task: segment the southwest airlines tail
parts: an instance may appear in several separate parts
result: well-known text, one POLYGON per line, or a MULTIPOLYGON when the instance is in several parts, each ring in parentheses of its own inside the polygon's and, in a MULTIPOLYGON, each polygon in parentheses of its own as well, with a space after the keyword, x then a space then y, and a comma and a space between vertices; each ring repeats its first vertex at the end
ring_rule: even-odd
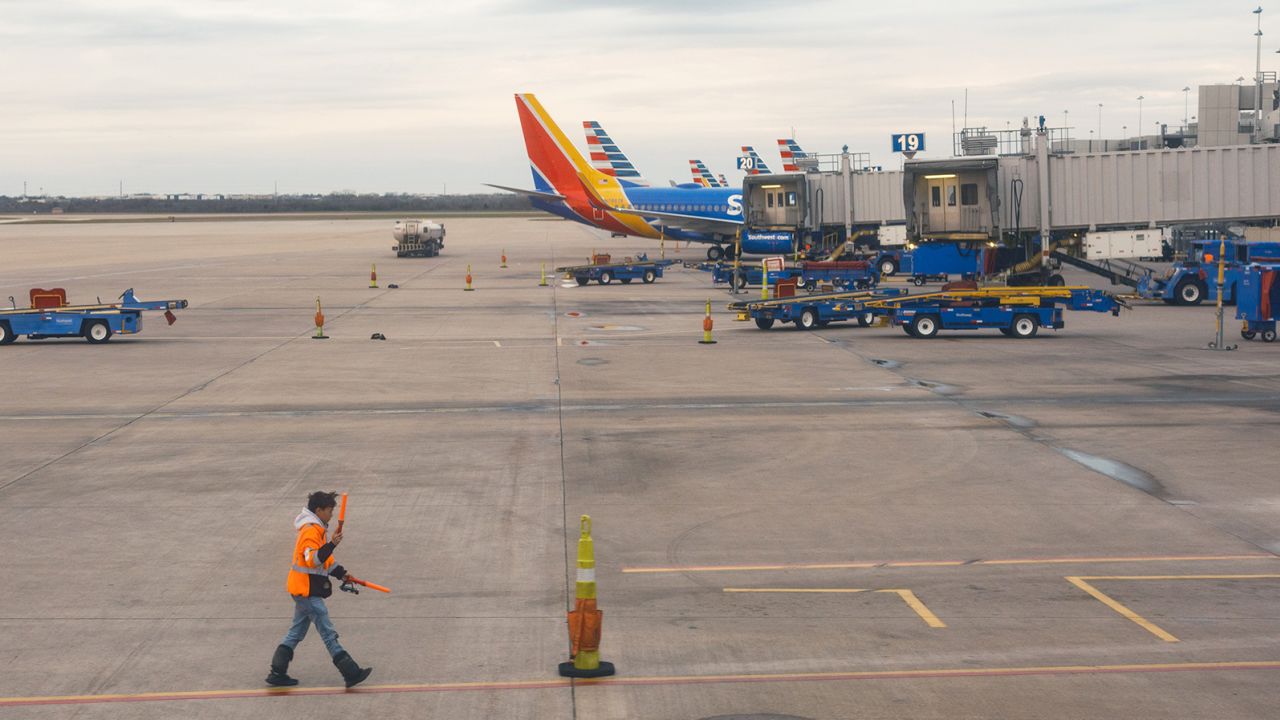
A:
POLYGON ((803 151, 794 139, 788 138, 777 140, 780 155, 782 159, 784 172, 800 172, 802 169, 797 161, 808 157, 807 153, 803 151))
POLYGON ((724 187, 721 183, 709 170, 701 160, 694 160, 689 160, 691 174, 693 177, 693 182, 705 188, 709 188, 724 187))
POLYGON ((616 177, 626 184, 641 186, 648 185, 632 163, 597 121, 584 121, 583 126, 586 137, 588 152, 593 167, 600 172, 616 177))
POLYGON ((752 146, 742 146, 741 150, 744 156, 749 158, 753 161, 750 168, 746 170, 748 175, 772 174, 772 172, 764 162, 752 146))

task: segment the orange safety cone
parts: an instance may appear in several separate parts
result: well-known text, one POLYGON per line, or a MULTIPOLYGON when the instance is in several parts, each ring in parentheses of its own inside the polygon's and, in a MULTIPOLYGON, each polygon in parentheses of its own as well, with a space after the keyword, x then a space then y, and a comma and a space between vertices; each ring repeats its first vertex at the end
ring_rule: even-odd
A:
POLYGON ((370 281, 369 287, 374 289, 378 288, 376 269, 376 264, 373 264, 371 268, 370 281))
POLYGON ((583 514, 580 519, 580 536, 578 546, 575 609, 568 613, 568 623, 572 661, 559 664, 558 671, 561 676, 579 678, 592 678, 608 676, 615 673, 614 664, 599 660, 599 649, 602 631, 602 612, 597 607, 594 548, 591 533, 591 518, 583 514))
POLYGON ((699 344, 716 344, 716 340, 712 339, 713 320, 711 316, 711 302, 708 298, 706 305, 706 311, 703 324, 703 339, 699 341, 699 344))
POLYGON ((318 296, 316 299, 316 312, 314 318, 316 329, 315 335, 312 336, 312 339, 328 339, 328 336, 324 335, 323 328, 325 317, 322 311, 320 299, 318 296))
POLYGON ((467 291, 473 291, 472 282, 471 266, 468 263, 467 270, 465 279, 466 283, 464 290, 467 291))
POLYGON ((505 249, 502 250, 500 268, 505 269, 507 268, 507 257, 505 254, 505 249))

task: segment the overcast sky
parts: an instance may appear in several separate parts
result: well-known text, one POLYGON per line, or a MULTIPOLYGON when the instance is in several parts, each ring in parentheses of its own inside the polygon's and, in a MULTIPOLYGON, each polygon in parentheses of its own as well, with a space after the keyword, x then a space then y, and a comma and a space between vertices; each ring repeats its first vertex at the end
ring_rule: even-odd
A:
MULTIPOLYGON (((1067 112, 1076 137, 1098 129, 1098 103, 1102 103, 1102 132, 1110 138, 1138 125, 1138 96, 1143 94, 1143 126, 1151 133, 1157 121, 1181 125, 1186 85, 1195 86, 1254 76, 1256 0, 1057 0, 896 0, 698 2, 694 0, 542 1, 126 0, 0 0, 0 195, 35 194, 115 194, 122 179, 125 192, 270 192, 277 181, 280 192, 463 192, 487 190, 480 183, 532 186, 512 94, 533 91, 581 148, 581 120, 599 120, 650 181, 688 180, 687 159, 697 157, 732 179, 739 146, 754 144, 768 162, 777 163, 776 139, 793 131, 806 150, 836 153, 844 143, 886 165, 899 165, 889 149, 890 132, 926 131, 931 157, 950 155, 951 100, 960 114, 967 87, 969 126, 1018 127, 1023 116, 1045 115, 1057 127, 1067 112)), ((1279 4, 1263 13, 1263 70, 1280 67, 1279 4)))

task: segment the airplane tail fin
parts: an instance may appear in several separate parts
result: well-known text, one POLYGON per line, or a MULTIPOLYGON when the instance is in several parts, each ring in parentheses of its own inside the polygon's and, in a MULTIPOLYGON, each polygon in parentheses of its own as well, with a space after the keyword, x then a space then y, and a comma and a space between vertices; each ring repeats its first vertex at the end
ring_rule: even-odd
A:
POLYGON ((751 166, 747 170, 748 175, 772 174, 772 172, 752 146, 742 146, 741 150, 744 156, 752 160, 751 166))
POLYGON ((779 148, 779 152, 782 159, 784 172, 800 172, 802 168, 799 161, 808 157, 808 156, 792 138, 781 138, 777 140, 779 148))
POLYGON ((587 162, 539 102, 533 94, 515 94, 516 105, 535 185, 539 191, 564 195, 581 195, 584 190, 582 186, 583 178, 593 181, 604 176, 587 162))
POLYGON ((706 188, 715 188, 721 186, 718 180, 709 170, 701 160, 689 160, 690 168, 694 183, 706 188))
POLYGON ((612 176, 627 184, 638 186, 647 186, 648 184, 632 163, 597 121, 582 121, 592 167, 605 174, 612 176))

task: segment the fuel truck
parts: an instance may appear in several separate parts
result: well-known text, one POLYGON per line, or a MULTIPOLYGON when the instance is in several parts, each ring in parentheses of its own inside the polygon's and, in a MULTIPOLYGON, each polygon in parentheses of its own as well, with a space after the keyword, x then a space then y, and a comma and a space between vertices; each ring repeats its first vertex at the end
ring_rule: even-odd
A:
POLYGON ((427 219, 396 220, 392 235, 398 243, 392 247, 398 257, 431 257, 438 256, 444 245, 446 230, 444 225, 427 219))

